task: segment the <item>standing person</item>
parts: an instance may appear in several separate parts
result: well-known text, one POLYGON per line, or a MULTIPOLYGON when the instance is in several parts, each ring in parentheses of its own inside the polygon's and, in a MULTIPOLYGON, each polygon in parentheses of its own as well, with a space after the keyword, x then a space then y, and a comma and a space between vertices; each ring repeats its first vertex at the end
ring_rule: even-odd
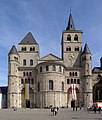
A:
POLYGON ((53 114, 54 116, 54 109, 55 108, 51 107, 51 111, 53 114))
POLYGON ((57 113, 57 108, 55 108, 55 116, 57 113))
POLYGON ((100 106, 98 110, 100 114, 101 111, 101 107, 100 106))
POLYGON ((94 107, 94 112, 95 114, 97 109, 95 105, 94 107))

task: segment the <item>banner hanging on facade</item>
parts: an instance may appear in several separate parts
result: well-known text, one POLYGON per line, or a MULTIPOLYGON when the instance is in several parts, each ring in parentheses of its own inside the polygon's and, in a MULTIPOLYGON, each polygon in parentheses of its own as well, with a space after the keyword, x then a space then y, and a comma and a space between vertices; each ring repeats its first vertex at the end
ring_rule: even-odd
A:
POLYGON ((25 84, 25 100, 29 100, 29 84, 25 84))
POLYGON ((76 91, 76 84, 72 83, 74 84, 71 84, 72 92, 72 100, 77 100, 76 91))

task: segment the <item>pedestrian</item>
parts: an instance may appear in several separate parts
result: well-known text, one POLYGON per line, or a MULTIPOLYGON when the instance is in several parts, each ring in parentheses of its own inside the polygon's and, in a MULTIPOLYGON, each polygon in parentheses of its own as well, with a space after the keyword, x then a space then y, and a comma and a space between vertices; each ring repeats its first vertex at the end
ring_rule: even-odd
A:
POLYGON ((99 114, 101 111, 101 107, 98 108, 99 114))
POLYGON ((51 111, 53 114, 54 116, 54 109, 55 108, 51 107, 51 111))
POLYGON ((57 108, 55 108, 55 111, 54 109, 55 112, 55 116, 57 113, 57 108))
POLYGON ((94 107, 94 112, 95 114, 97 109, 95 105, 94 107))

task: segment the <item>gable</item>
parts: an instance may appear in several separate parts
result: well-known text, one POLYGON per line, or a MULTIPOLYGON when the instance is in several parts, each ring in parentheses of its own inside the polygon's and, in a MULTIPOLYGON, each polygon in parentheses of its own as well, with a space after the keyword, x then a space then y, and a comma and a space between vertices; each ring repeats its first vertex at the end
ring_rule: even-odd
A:
POLYGON ((40 59, 41 60, 47 61, 48 60, 57 60, 55 61, 60 60, 62 60, 60 58, 52 54, 49 54, 45 56, 40 59))

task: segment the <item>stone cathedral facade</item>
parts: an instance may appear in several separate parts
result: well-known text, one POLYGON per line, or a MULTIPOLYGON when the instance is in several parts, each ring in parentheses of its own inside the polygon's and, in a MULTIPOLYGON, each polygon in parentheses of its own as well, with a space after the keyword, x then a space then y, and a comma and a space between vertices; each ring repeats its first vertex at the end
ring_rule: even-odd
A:
POLYGON ((49 54, 41 58, 40 57, 40 50, 39 45, 30 32, 26 35, 22 41, 18 44, 18 50, 17 50, 15 45, 13 45, 8 55, 8 108, 16 107, 20 108, 24 108, 37 107, 43 108, 51 106, 66 107, 70 107, 72 102, 73 101, 71 92, 72 88, 71 89, 71 84, 76 84, 76 91, 77 99, 75 102, 76 105, 79 106, 82 104, 89 105, 94 101, 102 98, 97 98, 97 91, 96 89, 96 94, 93 94, 93 88, 97 85, 100 80, 97 80, 97 76, 96 67, 92 72, 92 55, 89 49, 87 44, 86 43, 83 50, 82 47, 82 30, 76 30, 75 27, 72 17, 71 13, 69 16, 68 24, 66 28, 66 30, 64 30, 62 34, 61 47, 62 48, 61 53, 61 58, 58 57, 52 54, 49 54), (92 74, 94 74, 94 78, 93 76, 92 74))

